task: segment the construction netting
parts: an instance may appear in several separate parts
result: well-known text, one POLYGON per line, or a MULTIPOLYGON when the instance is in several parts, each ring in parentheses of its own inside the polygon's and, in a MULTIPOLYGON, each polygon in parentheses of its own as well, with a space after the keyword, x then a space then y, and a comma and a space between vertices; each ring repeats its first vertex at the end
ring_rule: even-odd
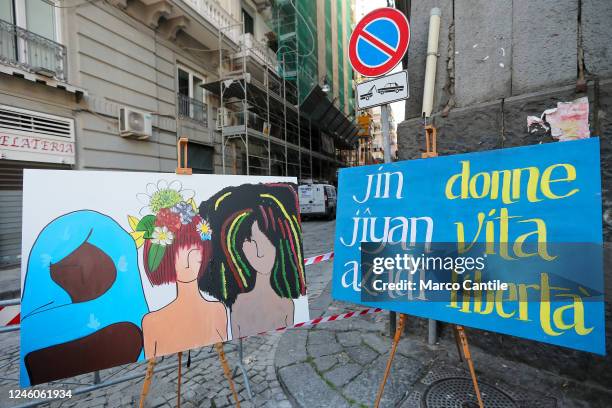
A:
POLYGON ((342 7, 345 0, 336 0, 336 20, 337 34, 334 40, 337 44, 338 54, 338 98, 341 110, 344 110, 345 100, 345 85, 344 66, 343 31, 343 11, 342 7))
POLYGON ((326 50, 325 54, 326 58, 326 79, 330 88, 330 95, 333 95, 333 91, 338 84, 333 83, 333 57, 332 34, 332 25, 331 0, 324 1, 325 7, 324 13, 325 17, 325 38, 326 50))
MULTIPOLYGON (((277 56, 279 63, 279 74, 296 84, 301 104, 315 85, 323 83, 324 78, 319 78, 318 67, 318 41, 317 36, 321 34, 317 29, 317 1, 311 0, 274 0, 272 10, 272 18, 270 26, 274 33, 278 42, 278 49, 277 56)), ((326 0, 319 5, 324 7, 325 24, 320 26, 324 26, 325 46, 325 76, 330 89, 330 99, 337 94, 340 109, 344 111, 347 104, 349 115, 353 114, 354 105, 352 83, 353 74, 349 64, 345 73, 346 51, 343 44, 348 44, 352 23, 351 0, 326 0), (334 47, 337 51, 334 62, 334 47), (337 77, 333 76, 336 68, 337 77)))
POLYGON ((298 14, 296 21, 298 36, 297 34, 298 48, 298 62, 299 66, 298 73, 298 85, 300 100, 300 104, 308 94, 312 88, 318 84, 318 63, 317 40, 317 10, 315 1, 295 0, 297 8, 298 14))
MULTIPOLYGON (((347 77, 349 82, 347 88, 349 93, 346 95, 346 99, 348 106, 348 111, 349 115, 354 115, 355 111, 355 102, 353 84, 354 73, 349 62, 347 61, 347 77)), ((345 16, 346 32, 346 44, 348 48, 350 36, 352 32, 353 26, 353 15, 351 7, 351 1, 344 0, 346 1, 347 12, 345 16)), ((343 55, 347 58, 347 54, 348 50, 343 50, 343 55)))

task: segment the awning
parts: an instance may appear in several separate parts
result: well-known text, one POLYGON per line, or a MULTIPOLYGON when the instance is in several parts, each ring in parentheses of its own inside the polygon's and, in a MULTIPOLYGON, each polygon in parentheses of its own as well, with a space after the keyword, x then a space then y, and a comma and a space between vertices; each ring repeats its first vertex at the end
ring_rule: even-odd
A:
POLYGON ((336 147, 341 149, 346 148, 353 148, 356 144, 357 140, 356 135, 358 131, 356 124, 348 119, 346 115, 336 107, 328 97, 327 93, 323 92, 320 86, 315 86, 305 99, 299 110, 314 123, 315 123, 320 130, 334 137, 336 147))

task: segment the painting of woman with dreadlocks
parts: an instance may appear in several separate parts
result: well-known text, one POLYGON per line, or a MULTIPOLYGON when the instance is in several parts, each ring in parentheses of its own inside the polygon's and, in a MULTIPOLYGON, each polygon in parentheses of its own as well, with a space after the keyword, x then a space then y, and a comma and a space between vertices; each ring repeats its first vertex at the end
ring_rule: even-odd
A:
MULTIPOLYGON (((231 310, 230 314, 232 337, 238 338, 294 324, 295 300, 306 294, 300 217, 295 184, 285 183, 269 184, 245 184, 233 187, 226 187, 201 204, 199 208, 200 216, 208 218, 214 234, 212 244, 214 256, 211 262, 210 272, 199 277, 200 289, 209 293, 222 302, 231 310)), ((307 312, 299 315, 308 320, 307 312)))
POLYGON ((206 218, 197 215, 192 190, 183 189, 181 183, 174 181, 169 184, 162 181, 153 186, 151 194, 141 194, 148 214, 138 221, 134 234, 139 234, 135 238, 143 243, 143 263, 147 278, 153 287, 163 285, 174 285, 176 289, 176 296, 171 302, 158 310, 152 311, 144 316, 142 323, 144 339, 144 349, 146 358, 161 356, 216 342, 227 340, 227 312, 223 304, 213 299, 206 299, 199 289, 198 280, 210 273, 210 263, 213 252, 212 238, 214 234, 206 218))

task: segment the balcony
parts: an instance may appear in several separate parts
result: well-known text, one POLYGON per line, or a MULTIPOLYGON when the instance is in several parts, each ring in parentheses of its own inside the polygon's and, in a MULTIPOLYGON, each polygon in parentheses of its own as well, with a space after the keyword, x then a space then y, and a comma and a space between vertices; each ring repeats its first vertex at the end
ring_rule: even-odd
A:
POLYGON ((66 81, 67 52, 65 46, 3 20, 0 20, 0 63, 11 66, 17 67, 24 70, 50 78, 54 78, 60 81, 66 81))
POLYGON ((217 29, 222 28, 225 36, 229 37, 235 44, 239 44, 241 29, 238 22, 217 2, 212 0, 183 0, 187 4, 200 15, 206 19, 211 25, 217 29))
POLYGON ((246 33, 241 36, 240 46, 241 44, 241 50, 233 55, 233 58, 241 58, 245 52, 247 56, 251 55, 257 58, 262 65, 267 65, 271 70, 276 70, 278 63, 276 54, 264 43, 256 40, 253 35, 249 33, 246 33))
POLYGON ((179 118, 187 118, 192 120, 196 122, 204 127, 208 127, 208 105, 201 101, 194 99, 182 94, 177 94, 177 98, 178 112, 179 118))

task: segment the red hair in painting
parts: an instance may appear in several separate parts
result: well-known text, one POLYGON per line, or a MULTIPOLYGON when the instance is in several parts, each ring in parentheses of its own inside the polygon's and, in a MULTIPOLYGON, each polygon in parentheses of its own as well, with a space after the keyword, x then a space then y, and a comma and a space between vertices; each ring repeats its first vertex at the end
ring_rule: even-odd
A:
POLYGON ((195 215, 189 224, 182 224, 179 229, 174 235, 174 238, 171 244, 165 247, 165 252, 157 270, 151 271, 149 267, 149 258, 150 248, 152 244, 150 239, 145 239, 144 248, 144 268, 150 283, 154 286, 176 282, 176 277, 175 262, 179 249, 191 247, 195 245, 199 247, 202 252, 202 263, 198 275, 198 279, 201 277, 208 266, 212 257, 212 244, 210 240, 203 240, 197 230, 198 224, 202 221, 202 217, 195 215))

